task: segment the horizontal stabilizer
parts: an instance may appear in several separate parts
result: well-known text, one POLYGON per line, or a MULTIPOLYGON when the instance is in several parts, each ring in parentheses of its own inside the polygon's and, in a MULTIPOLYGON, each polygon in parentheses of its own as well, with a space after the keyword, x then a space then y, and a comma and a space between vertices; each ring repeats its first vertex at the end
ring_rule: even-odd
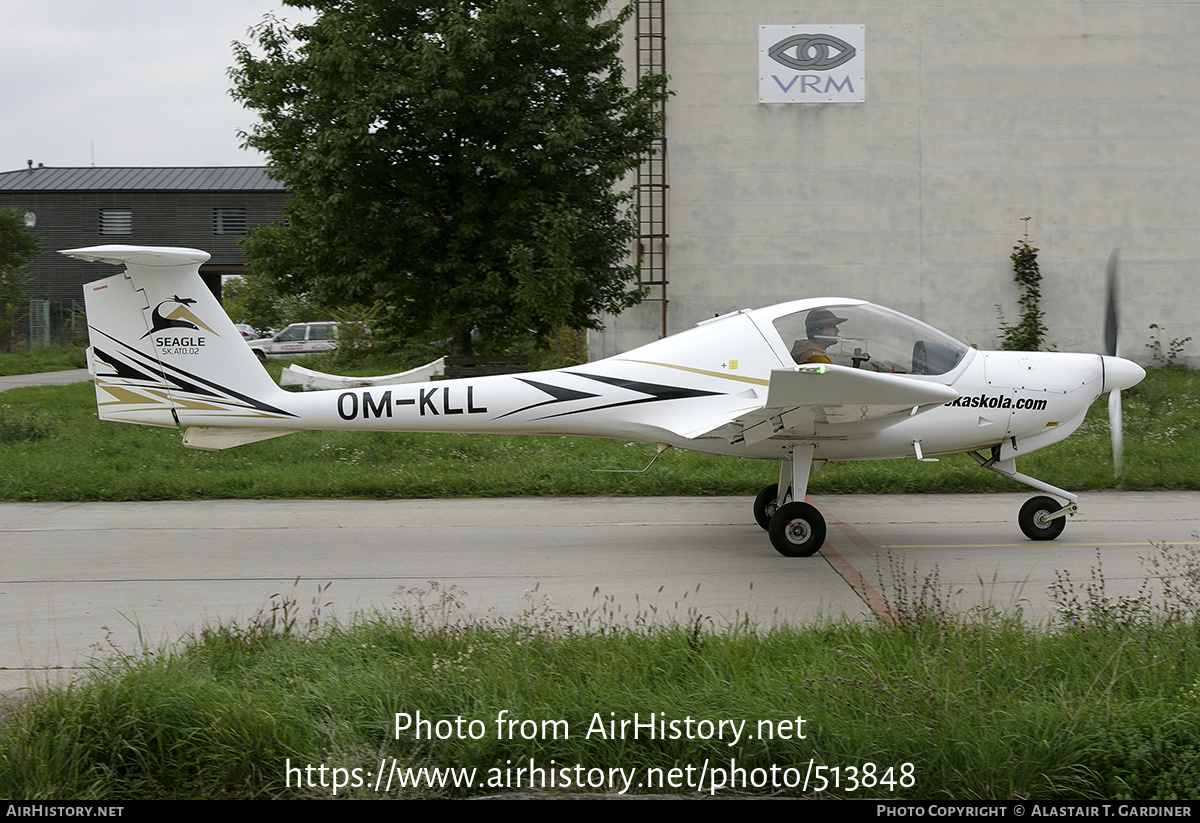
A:
POLYGON ((107 245, 60 251, 60 253, 89 262, 100 262, 116 265, 122 264, 154 268, 184 266, 198 266, 210 260, 210 253, 196 249, 169 247, 151 247, 120 245, 107 245))

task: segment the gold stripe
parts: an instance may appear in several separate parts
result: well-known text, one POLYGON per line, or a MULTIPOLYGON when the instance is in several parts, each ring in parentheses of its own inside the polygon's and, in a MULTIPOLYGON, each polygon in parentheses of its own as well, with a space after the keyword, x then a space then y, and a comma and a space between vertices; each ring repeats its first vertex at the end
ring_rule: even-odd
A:
POLYGON ((234 417, 262 420, 284 419, 285 415, 251 409, 241 404, 223 400, 205 401, 180 397, 172 394, 168 388, 139 388, 142 392, 96 379, 96 385, 114 398, 110 401, 97 400, 97 408, 122 407, 133 407, 130 411, 151 411, 175 408, 187 412, 214 412, 213 419, 222 420, 234 417))
POLYGON ((114 399, 110 401, 98 401, 98 405, 118 405, 156 403, 154 399, 126 388, 110 384, 97 382, 97 386, 110 395, 114 399))
POLYGON ((178 410, 195 411, 225 411, 227 407, 197 401, 175 398, 174 401, 178 410))
POLYGON ((650 361, 632 360, 624 360, 624 362, 638 363, 671 369, 752 384, 765 386, 769 385, 769 380, 762 379, 700 369, 671 364, 650 361))
POLYGON ((281 415, 250 409, 243 405, 229 401, 220 401, 208 402, 184 398, 163 393, 164 405, 173 406, 179 411, 216 412, 215 419, 225 419, 230 416, 243 417, 253 419, 279 419, 281 415))

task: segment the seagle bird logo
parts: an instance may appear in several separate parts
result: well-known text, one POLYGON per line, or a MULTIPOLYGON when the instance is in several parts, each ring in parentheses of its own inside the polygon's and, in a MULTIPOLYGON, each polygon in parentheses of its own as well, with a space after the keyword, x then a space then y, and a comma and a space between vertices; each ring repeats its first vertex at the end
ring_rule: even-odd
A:
POLYGON ((174 296, 159 303, 153 310, 151 328, 142 338, 166 329, 179 328, 194 330, 202 329, 219 338, 219 335, 199 319, 188 307, 198 302, 193 298, 174 296), (175 303, 176 308, 169 310, 165 316, 162 311, 164 306, 175 303))

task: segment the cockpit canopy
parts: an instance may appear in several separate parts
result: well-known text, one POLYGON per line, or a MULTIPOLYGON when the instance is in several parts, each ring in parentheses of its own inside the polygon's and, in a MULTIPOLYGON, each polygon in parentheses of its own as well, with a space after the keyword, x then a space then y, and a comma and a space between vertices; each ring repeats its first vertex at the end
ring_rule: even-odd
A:
POLYGON ((774 326, 797 365, 812 363, 830 363, 875 371, 901 374, 940 375, 952 371, 967 353, 969 347, 933 327, 893 310, 867 303, 841 304, 832 303, 781 316, 774 320, 774 326))

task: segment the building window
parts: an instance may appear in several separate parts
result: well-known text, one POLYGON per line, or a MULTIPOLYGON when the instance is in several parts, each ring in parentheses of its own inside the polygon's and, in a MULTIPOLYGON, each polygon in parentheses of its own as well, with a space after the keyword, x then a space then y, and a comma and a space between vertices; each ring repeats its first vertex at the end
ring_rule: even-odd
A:
POLYGON ((231 235, 242 236, 246 234, 246 208, 214 208, 214 235, 231 235))
POLYGON ((132 211, 128 209, 117 209, 105 208, 100 210, 100 235, 125 235, 132 234, 132 211))

